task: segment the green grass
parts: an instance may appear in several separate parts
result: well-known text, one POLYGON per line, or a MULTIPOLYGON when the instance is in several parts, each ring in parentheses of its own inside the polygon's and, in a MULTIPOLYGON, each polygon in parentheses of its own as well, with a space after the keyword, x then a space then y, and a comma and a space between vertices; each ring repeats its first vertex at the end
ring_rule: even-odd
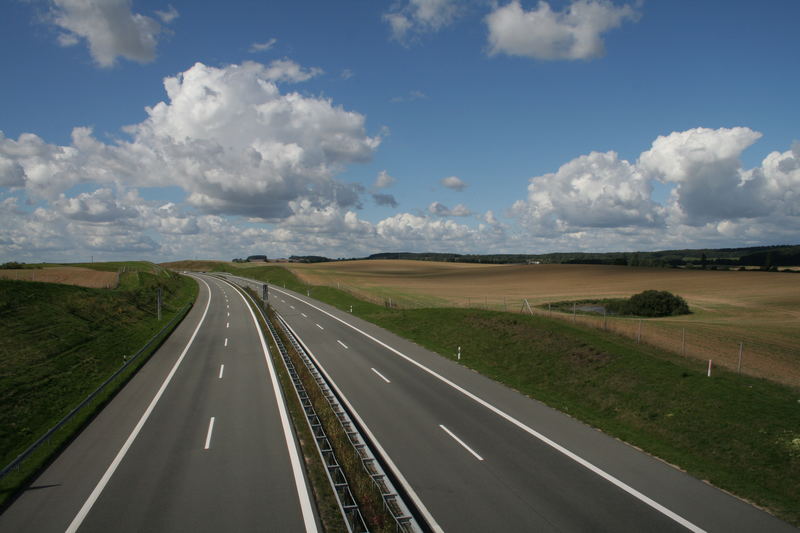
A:
MULTIPOLYGON (((156 275, 138 271, 135 284, 131 281, 114 290, 81 288, 69 285, 0 280, 0 421, 0 463, 5 466, 68 412, 122 365, 124 356, 130 356, 138 350, 188 303, 194 301, 197 291, 196 283, 190 279, 169 273, 156 275), (163 292, 162 321, 157 321, 155 295, 159 286, 163 292)), ((22 472, 4 479, 0 485, 0 503, 6 500, 24 479, 36 471, 30 464, 41 465, 48 459, 45 455, 25 462, 22 472)), ((59 431, 62 437, 71 433, 59 431)), ((99 399, 95 408, 105 400, 99 399)))
MULTIPOLYGON (((347 311, 352 304, 354 314, 452 359, 459 344, 462 348, 461 363, 684 469, 699 478, 756 503, 793 524, 800 525, 800 413, 800 390, 772 382, 715 369, 712 378, 705 377, 705 365, 616 335, 544 317, 470 309, 432 309, 394 310, 359 300, 349 294, 330 287, 312 287, 311 296, 347 311)), ((275 283, 305 293, 308 288, 279 266, 236 272, 275 283)))

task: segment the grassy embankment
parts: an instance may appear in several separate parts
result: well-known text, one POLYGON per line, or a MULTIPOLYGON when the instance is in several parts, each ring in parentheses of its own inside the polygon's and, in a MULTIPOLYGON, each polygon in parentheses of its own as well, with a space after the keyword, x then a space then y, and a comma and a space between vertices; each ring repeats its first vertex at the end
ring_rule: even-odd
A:
MULTIPOLYGON (((705 376, 705 365, 618 335, 543 317, 473 309, 428 309, 394 310, 362 301, 332 287, 312 287, 311 296, 347 311, 352 304, 354 314, 410 339, 450 359, 459 344, 464 354, 461 363, 684 469, 698 477, 764 507, 795 525, 800 524, 800 401, 800 390, 772 382, 716 369, 710 379, 705 376)), ((216 267, 305 293, 308 287, 280 266, 239 269, 229 265, 216 267)))
MULTIPOLYGON (((0 463, 5 466, 37 439, 123 364, 123 357, 135 353, 189 302, 193 302, 197 293, 196 282, 152 264, 138 263, 80 265, 93 268, 115 270, 125 266, 118 289, 92 289, 59 284, 0 280, 0 428, 0 463), (162 321, 158 321, 156 315, 156 287, 163 289, 162 321)), ((111 396, 117 387, 111 386, 108 392, 95 400, 36 453, 0 482, 0 506, 58 450, 111 396)), ((147 352, 114 382, 119 386, 147 359, 147 352)))

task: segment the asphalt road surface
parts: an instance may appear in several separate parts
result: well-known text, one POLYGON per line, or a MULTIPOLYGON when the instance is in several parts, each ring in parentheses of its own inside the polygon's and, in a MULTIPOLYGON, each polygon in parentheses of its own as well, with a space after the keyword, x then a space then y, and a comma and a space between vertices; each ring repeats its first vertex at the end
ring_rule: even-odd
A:
POLYGON ((297 333, 401 475, 402 481, 436 530, 452 532, 529 531, 696 531, 747 532, 797 531, 791 526, 752 506, 569 417, 373 325, 300 294, 271 285, 269 301, 297 333))
POLYGON ((73 442, 0 517, 0 532, 58 532, 263 531, 286 532, 317 531, 318 527, 293 432, 286 418, 282 395, 273 386, 275 379, 252 314, 240 294, 224 282, 203 276, 197 303, 180 326, 117 396, 73 442))

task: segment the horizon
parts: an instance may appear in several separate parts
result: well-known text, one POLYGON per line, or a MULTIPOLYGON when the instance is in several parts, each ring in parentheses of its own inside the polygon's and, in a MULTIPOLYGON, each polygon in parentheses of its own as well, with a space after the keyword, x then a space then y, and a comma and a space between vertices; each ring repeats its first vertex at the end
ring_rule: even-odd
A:
POLYGON ((0 61, 6 73, 0 110, 0 262, 79 262, 82 256, 110 262, 134 256, 158 263, 199 255, 237 257, 272 251, 268 256, 364 257, 385 250, 458 249, 460 255, 540 255, 552 253, 620 253, 771 246, 775 242, 794 242, 800 231, 800 115, 795 92, 800 83, 800 39, 791 22, 800 14, 800 3, 777 0, 766 9, 753 9, 749 1, 659 3, 637 0, 503 0, 400 0, 396 2, 287 2, 255 5, 236 0, 222 7, 181 0, 102 0, 43 0, 9 2, 0 7, 0 41, 9 52, 0 61))

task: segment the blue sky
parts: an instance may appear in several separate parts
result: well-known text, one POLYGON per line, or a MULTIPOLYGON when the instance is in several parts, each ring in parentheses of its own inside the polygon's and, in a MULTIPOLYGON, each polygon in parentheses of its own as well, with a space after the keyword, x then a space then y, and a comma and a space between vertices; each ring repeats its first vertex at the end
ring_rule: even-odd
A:
POLYGON ((4 71, 0 105, 0 259, 25 261, 139 258, 163 261, 188 257, 229 258, 261 252, 273 257, 312 253, 344 258, 385 251, 442 251, 468 253, 632 250, 795 243, 800 232, 800 39, 796 30, 800 3, 790 0, 757 4, 741 1, 503 1, 461 0, 227 2, 223 5, 202 2, 121 0, 19 0, 0 6, 0 65, 4 71))

